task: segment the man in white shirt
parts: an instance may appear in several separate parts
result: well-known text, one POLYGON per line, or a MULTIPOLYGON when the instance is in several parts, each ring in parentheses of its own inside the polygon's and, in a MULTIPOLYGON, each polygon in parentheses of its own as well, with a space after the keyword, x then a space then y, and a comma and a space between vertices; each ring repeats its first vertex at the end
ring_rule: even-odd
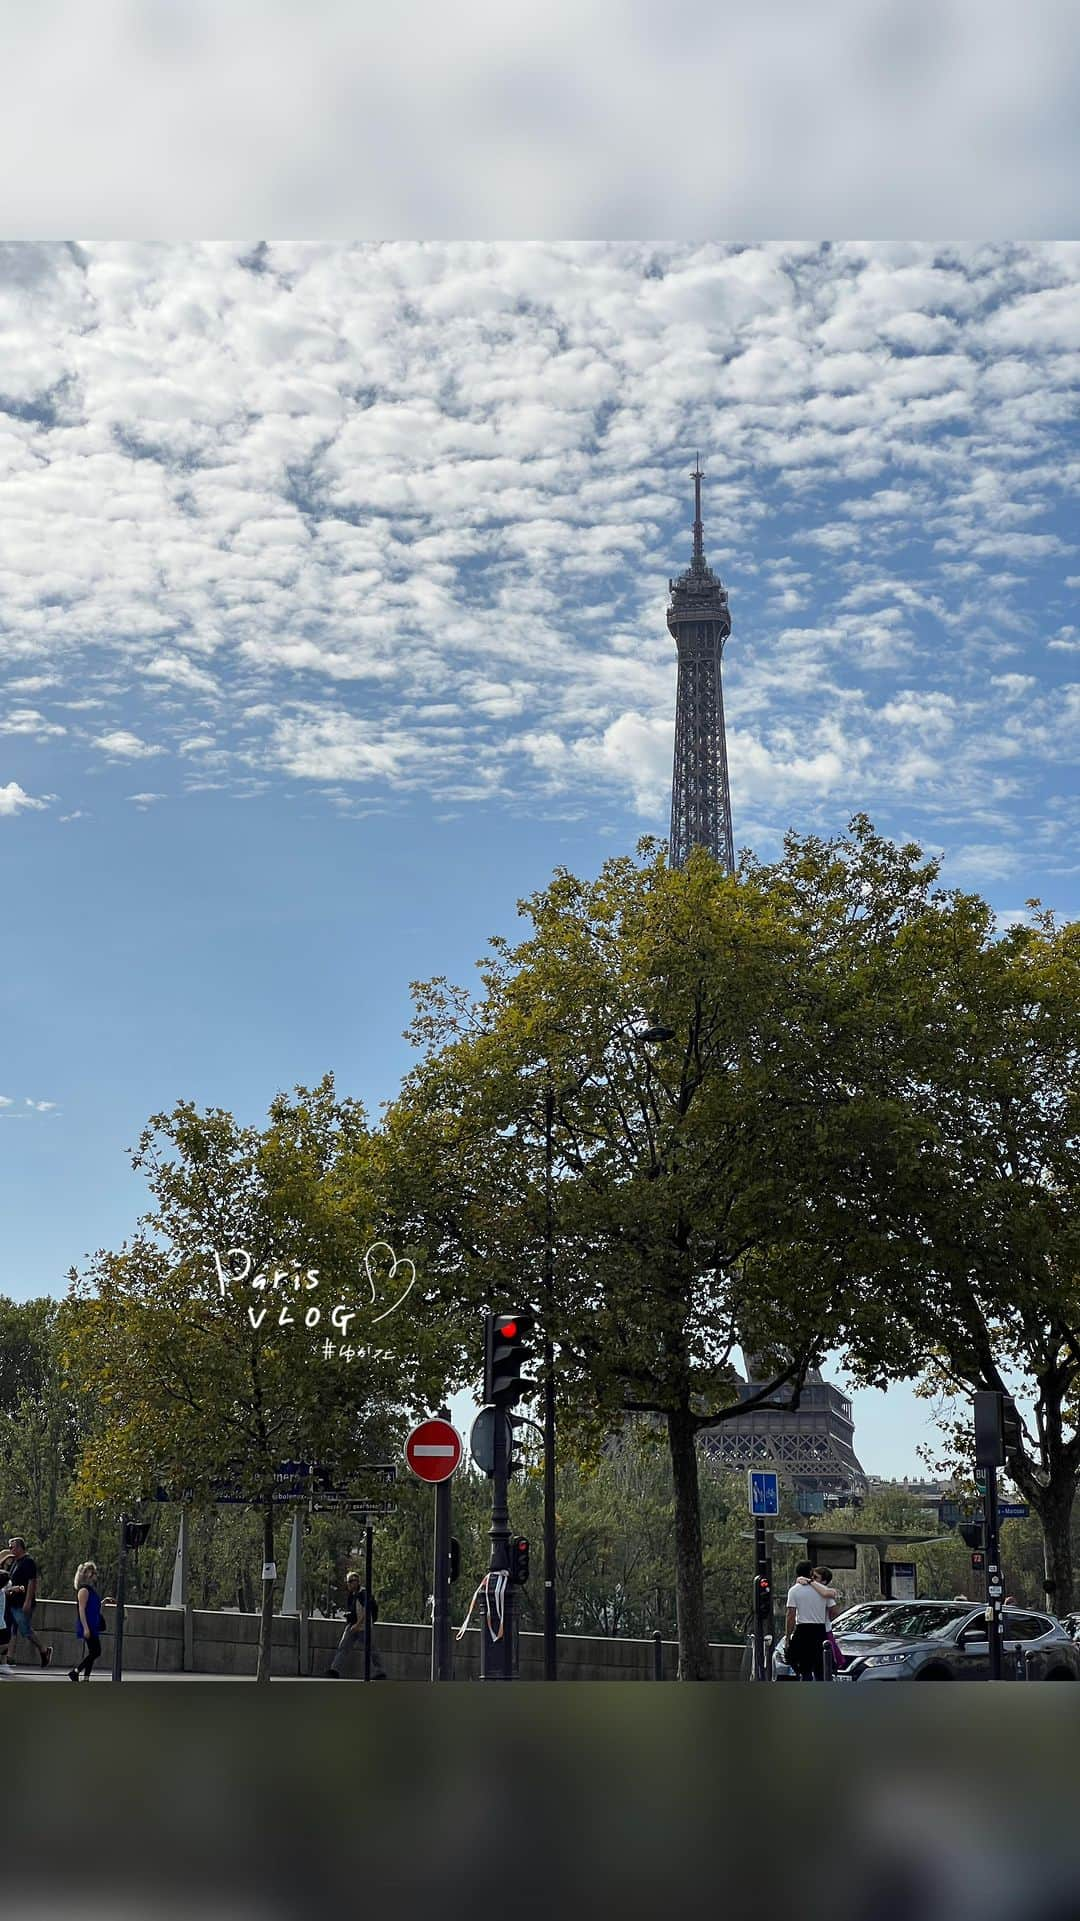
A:
POLYGON ((806 1560, 796 1565, 796 1579, 788 1593, 786 1613, 786 1658, 801 1680, 824 1680, 823 1651, 829 1616, 829 1604, 837 1599, 837 1591, 813 1580, 813 1564, 806 1560))

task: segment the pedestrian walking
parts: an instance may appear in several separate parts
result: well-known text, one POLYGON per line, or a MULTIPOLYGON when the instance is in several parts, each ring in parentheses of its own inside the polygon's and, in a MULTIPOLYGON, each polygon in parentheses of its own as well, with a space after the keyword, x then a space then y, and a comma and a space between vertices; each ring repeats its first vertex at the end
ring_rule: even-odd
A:
POLYGON ((835 1603, 838 1598, 835 1589, 814 1580, 814 1566, 807 1560, 796 1565, 795 1580, 788 1593, 786 1608, 786 1659, 801 1680, 824 1680, 823 1652, 828 1625, 830 1602, 835 1603))
POLYGON ((19 1638, 27 1639, 37 1652, 43 1669, 50 1665, 53 1654, 53 1646, 43 1644, 33 1632, 32 1619, 36 1598, 38 1572, 36 1563, 28 1553, 24 1537, 12 1537, 7 1544, 13 1558, 9 1571, 9 1593, 12 1613, 13 1633, 10 1655, 11 1664, 16 1665, 19 1638))
POLYGON ((79 1565, 74 1578, 77 1616, 76 1636, 84 1645, 84 1653, 80 1662, 69 1671, 69 1680, 78 1683, 80 1679, 89 1683, 94 1665, 101 1655, 101 1635, 104 1630, 104 1613, 100 1596, 97 1590, 97 1567, 91 1560, 79 1565))
POLYGON ((9 1657, 10 1646, 14 1630, 8 1593, 10 1578, 9 1569, 13 1558, 8 1554, 0 1555, 0 1674, 12 1673, 9 1657))
MULTIPOLYGON (((327 1672, 327 1678, 342 1678, 342 1672, 358 1652, 362 1652, 365 1618, 368 1613, 368 1599, 358 1572, 350 1571, 346 1579, 345 1628, 327 1672)), ((387 1678, 385 1672, 377 1662, 374 1646, 373 1629, 378 1616, 378 1603, 373 1597, 370 1603, 370 1630, 372 1634, 372 1666, 373 1678, 383 1680, 387 1678)))

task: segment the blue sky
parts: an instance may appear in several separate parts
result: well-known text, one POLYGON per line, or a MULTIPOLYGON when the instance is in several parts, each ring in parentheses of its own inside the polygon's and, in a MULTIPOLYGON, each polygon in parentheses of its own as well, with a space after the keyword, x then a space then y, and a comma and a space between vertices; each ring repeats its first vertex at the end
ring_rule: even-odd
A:
MULTIPOLYGON (((490 933, 514 929, 514 903, 562 862, 583 873, 667 822, 676 666, 664 622, 667 581, 689 558, 693 453, 702 450, 706 553, 730 592, 733 629, 725 664, 735 841, 768 858, 788 825, 831 833, 864 808, 882 830, 944 852, 946 880, 983 891, 1006 920, 1035 895, 1067 916, 1080 912, 1080 549, 1076 504, 1080 475, 1080 245, 604 244, 10 245, 0 256, 0 784, 4 1037, 0 1052, 0 1290, 59 1291, 68 1266, 129 1232, 144 1195, 124 1156, 149 1113, 185 1096, 258 1120, 277 1089, 333 1071, 375 1109, 407 1065, 408 980, 438 972, 466 980, 490 933)), ((902 1393, 857 1397, 858 1445, 868 1466, 909 1473, 926 1418, 902 1393)))

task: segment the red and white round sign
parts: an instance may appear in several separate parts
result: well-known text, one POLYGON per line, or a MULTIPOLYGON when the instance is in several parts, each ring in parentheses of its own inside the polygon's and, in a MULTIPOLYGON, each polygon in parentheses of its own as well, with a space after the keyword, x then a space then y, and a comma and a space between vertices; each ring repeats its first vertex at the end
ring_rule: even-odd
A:
POLYGON ((410 1434, 405 1444, 404 1457, 407 1465, 418 1478, 430 1483, 437 1483, 449 1479, 460 1465, 464 1452, 464 1445, 460 1435, 450 1423, 442 1418, 432 1417, 420 1423, 410 1434))

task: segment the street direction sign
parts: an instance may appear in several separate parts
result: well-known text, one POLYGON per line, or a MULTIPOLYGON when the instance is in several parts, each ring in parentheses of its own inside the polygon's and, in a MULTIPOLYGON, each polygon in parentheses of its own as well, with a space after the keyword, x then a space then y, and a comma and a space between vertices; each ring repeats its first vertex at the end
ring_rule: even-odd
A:
POLYGON ((779 1511, 778 1473, 770 1471, 748 1470, 748 1504, 750 1514, 755 1517, 777 1516, 779 1511))
MULTIPOLYGON (((476 1464, 490 1478, 494 1473, 495 1419, 497 1410, 492 1406, 487 1406, 478 1413, 470 1429, 469 1444, 471 1455, 476 1464)), ((512 1459, 513 1442, 513 1430, 510 1415, 503 1414, 506 1436, 506 1457, 508 1464, 512 1459)))
MULTIPOLYGON (((277 1465, 272 1473, 271 1504, 292 1506, 306 1504, 311 1500, 330 1506, 359 1501, 368 1482, 383 1486, 396 1482, 397 1463, 367 1463, 352 1471, 347 1482, 332 1483, 329 1468, 300 1462, 285 1462, 277 1465)), ((244 1479, 242 1464, 237 1463, 231 1473, 209 1483, 209 1499, 216 1505, 255 1506, 259 1500, 244 1479)), ((160 1502, 188 1502, 194 1497, 189 1490, 157 1486, 153 1497, 160 1502)))
POLYGON ((406 1464, 418 1478, 429 1483, 437 1483, 450 1479, 460 1464, 465 1450, 461 1437, 450 1422, 439 1417, 432 1417, 420 1423, 410 1434, 405 1444, 404 1453, 406 1464))
POLYGON ((1030 1510, 1029 1505, 1022 1503, 1010 1503, 998 1502, 998 1516, 1000 1520, 1025 1518, 1029 1516, 1030 1510))

